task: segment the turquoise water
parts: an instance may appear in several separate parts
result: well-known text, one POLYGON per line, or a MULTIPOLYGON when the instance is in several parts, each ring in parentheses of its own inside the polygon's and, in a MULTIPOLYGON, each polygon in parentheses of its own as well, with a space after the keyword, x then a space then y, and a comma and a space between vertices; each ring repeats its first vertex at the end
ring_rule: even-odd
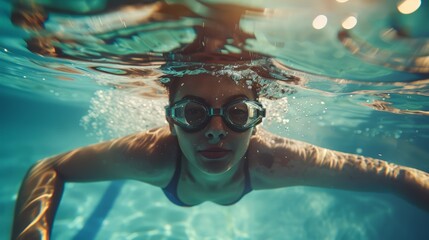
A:
MULTIPOLYGON (((169 17, 168 6, 129 3, 132 7, 112 6, 108 12, 104 7, 105 2, 69 1, 59 6, 44 4, 47 15, 43 30, 37 30, 34 20, 27 29, 11 14, 23 8, 13 7, 9 1, 1 1, 0 38, 0 99, 2 110, 0 121, 1 184, 0 205, 0 239, 8 239, 11 226, 14 202, 20 182, 28 168, 39 159, 102 140, 157 126, 163 110, 155 111, 166 103, 164 94, 155 81, 160 76, 162 61, 174 62, 162 70, 173 74, 183 74, 181 61, 193 63, 206 60, 204 55, 197 54, 202 48, 197 45, 195 52, 184 53, 176 50, 193 42, 201 32, 201 26, 209 30, 219 25, 224 27, 211 38, 233 38, 220 47, 223 58, 252 54, 271 57, 275 60, 259 61, 262 66, 275 66, 281 70, 268 69, 269 81, 281 80, 278 85, 268 85, 267 96, 283 96, 277 100, 264 100, 272 116, 263 122, 263 127, 278 134, 340 151, 360 154, 429 171, 429 132, 428 63, 422 60, 429 55, 427 47, 429 30, 424 24, 429 16, 426 2, 414 13, 406 15, 399 13, 395 1, 364 2, 306 1, 299 3, 288 1, 264 1, 264 5, 255 1, 235 2, 241 6, 218 8, 199 2, 188 1, 188 6, 174 5, 175 11, 180 6, 188 10, 169 17), (312 25, 313 19, 322 14, 328 19, 327 25, 318 31, 312 25), (340 25, 351 14, 358 19, 356 26, 348 30, 340 25), (156 9, 167 9, 158 17, 146 18, 145 14, 156 9), (235 35, 236 26, 243 30, 235 35)), ((304 187, 252 192, 237 204, 227 207, 207 203, 191 208, 178 207, 169 202, 159 189, 138 182, 126 181, 113 183, 71 183, 67 185, 54 225, 53 239, 428 239, 429 214, 389 194, 363 193, 304 187)), ((259 75, 240 69, 240 74, 255 80, 259 75)), ((231 68, 225 68, 225 74, 231 74, 231 68)))

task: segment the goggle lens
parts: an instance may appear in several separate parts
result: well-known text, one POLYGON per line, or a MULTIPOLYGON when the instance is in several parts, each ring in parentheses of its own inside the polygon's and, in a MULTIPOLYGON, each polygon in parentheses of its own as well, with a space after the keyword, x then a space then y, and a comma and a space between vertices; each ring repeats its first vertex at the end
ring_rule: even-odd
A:
POLYGON ((184 112, 184 116, 186 120, 186 123, 190 125, 191 126, 199 126, 205 122, 208 115, 207 109, 202 105, 198 103, 194 102, 191 101, 186 104, 184 112))
POLYGON ((249 111, 248 107, 245 103, 241 102, 242 103, 237 103, 230 106, 226 109, 226 116, 228 116, 228 120, 233 124, 235 125, 242 126, 246 125, 249 120, 249 111))

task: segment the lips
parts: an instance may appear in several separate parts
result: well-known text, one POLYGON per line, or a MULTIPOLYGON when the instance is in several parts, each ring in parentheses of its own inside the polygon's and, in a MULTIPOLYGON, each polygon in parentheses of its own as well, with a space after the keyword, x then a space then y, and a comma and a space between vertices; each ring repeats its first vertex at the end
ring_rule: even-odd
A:
POLYGON ((216 159, 220 159, 224 157, 230 153, 231 151, 226 149, 220 148, 210 148, 206 149, 203 150, 199 151, 198 151, 202 156, 208 159, 214 160, 216 159))

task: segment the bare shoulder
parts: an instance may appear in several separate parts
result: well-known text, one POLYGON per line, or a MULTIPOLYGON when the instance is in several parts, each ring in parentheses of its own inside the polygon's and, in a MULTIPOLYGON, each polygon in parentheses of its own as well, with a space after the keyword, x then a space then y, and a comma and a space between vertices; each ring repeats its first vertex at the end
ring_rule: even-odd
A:
POLYGON ((176 138, 170 134, 168 127, 163 127, 128 136, 117 140, 112 143, 112 147, 117 151, 119 155, 123 156, 123 160, 132 167, 137 174, 136 179, 141 180, 145 179, 139 179, 139 176, 148 176, 155 177, 162 182, 164 174, 168 180, 170 173, 175 165, 175 161, 179 152, 179 146, 176 138))
POLYGON ((258 189, 272 188, 276 187, 285 186, 285 179, 295 176, 302 170, 306 157, 306 151, 311 145, 299 141, 278 136, 262 129, 258 129, 257 134, 251 138, 248 151, 248 155, 250 166, 250 170, 252 177, 252 184, 253 188, 258 189), (276 181, 281 181, 281 183, 276 183, 276 181))
POLYGON ((179 147, 176 138, 171 135, 168 127, 163 127, 143 132, 80 148, 46 159, 38 165, 53 166, 60 175, 67 181, 97 181, 119 179, 133 179, 146 182, 153 185, 162 186, 168 181, 173 170, 179 147))
POLYGON ((143 159, 150 160, 149 163, 157 165, 159 164, 162 165, 166 164, 178 151, 178 146, 177 139, 171 135, 167 127, 163 127, 150 130, 140 133, 121 138, 113 141, 111 146, 126 156, 131 159, 143 159))

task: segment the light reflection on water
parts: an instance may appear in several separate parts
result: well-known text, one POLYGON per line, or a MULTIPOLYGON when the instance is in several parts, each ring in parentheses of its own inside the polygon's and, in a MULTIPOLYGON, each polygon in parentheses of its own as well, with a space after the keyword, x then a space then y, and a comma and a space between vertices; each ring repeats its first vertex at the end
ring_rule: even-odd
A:
MULTIPOLYGON (((413 0, 399 2, 391 1, 314 1, 309 8, 307 2, 299 3, 292 1, 266 1, 262 4, 257 2, 234 1, 235 5, 219 4, 215 2, 182 1, 136 3, 115 3, 102 1, 56 4, 43 3, 6 5, 1 21, 7 24, 7 29, 17 33, 8 37, 17 39, 16 43, 2 39, 2 55, 7 63, 1 85, 67 100, 89 99, 94 90, 109 86, 114 85, 118 88, 139 88, 133 92, 152 92, 151 88, 155 85, 148 82, 169 74, 166 66, 173 64, 198 64, 202 62, 223 63, 231 62, 247 65, 249 61, 271 57, 274 61, 266 66, 267 74, 274 76, 276 69, 286 70, 288 76, 295 76, 302 79, 300 86, 310 90, 334 96, 355 85, 359 90, 354 93, 372 98, 387 93, 402 94, 427 96, 428 53, 427 28, 422 23, 428 16, 425 0, 419 5, 413 0), (413 13, 403 14, 399 10, 405 6, 413 13), (27 76, 22 73, 30 69, 38 74, 27 76), (351 17, 357 21, 351 25, 346 21, 351 17), (325 22, 314 25, 322 15, 325 22), (11 26, 9 16, 15 27, 11 26)), ((366 105, 379 110, 412 114, 427 112, 425 108, 395 110, 395 105, 388 109, 377 101, 366 105)), ((271 79, 282 81, 290 78, 281 75, 271 79)))
MULTIPOLYGON (((392 203, 381 196, 374 196, 370 194, 349 196, 345 194, 334 193, 324 190, 320 190, 298 187, 292 188, 287 191, 273 190, 252 193, 236 205, 228 207, 207 203, 191 208, 182 208, 173 205, 165 199, 159 190, 133 182, 127 182, 121 192, 115 206, 104 220, 96 239, 270 239, 312 239, 316 238, 327 239, 345 238, 350 239, 376 239, 383 236, 383 230, 390 237, 393 226, 382 226, 383 222, 395 215, 391 207, 392 203)), ((64 213, 65 209, 75 209, 81 198, 74 201, 67 201, 60 210, 53 237, 71 239, 83 226, 85 222, 81 217, 87 218, 90 212, 72 212, 64 213)), ((99 190, 95 197, 102 195, 104 189, 102 183, 86 185, 77 184, 64 195, 65 199, 73 198, 73 194, 78 194, 95 188, 99 190)), ((93 209, 97 199, 88 199, 82 209, 93 209)))

